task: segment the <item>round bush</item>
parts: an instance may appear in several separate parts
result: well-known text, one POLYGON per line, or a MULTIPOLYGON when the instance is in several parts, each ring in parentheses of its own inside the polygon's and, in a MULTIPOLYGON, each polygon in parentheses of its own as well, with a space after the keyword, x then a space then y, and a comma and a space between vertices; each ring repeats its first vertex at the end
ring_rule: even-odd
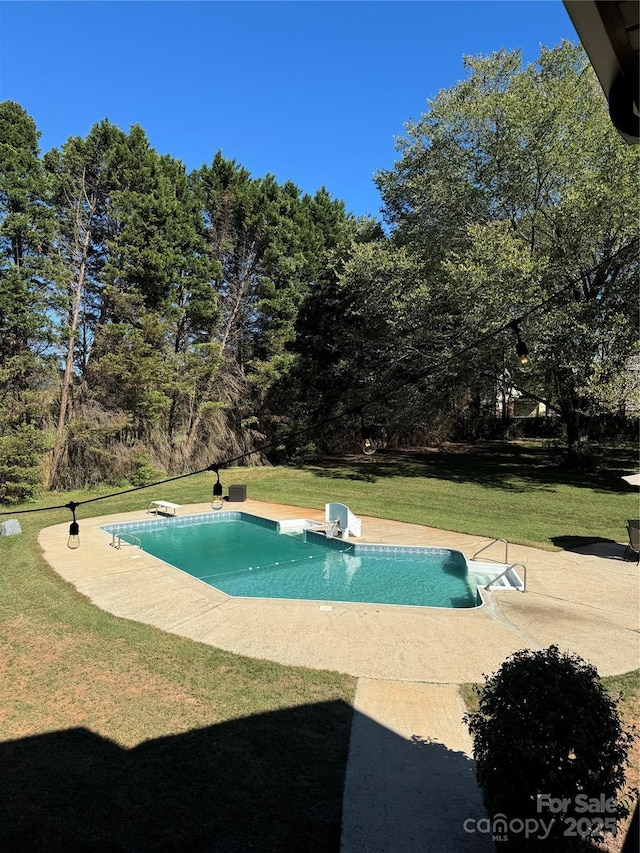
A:
MULTIPOLYGON (((519 651, 506 660, 497 672, 488 678, 480 693, 478 711, 465 717, 473 739, 477 780, 483 791, 486 806, 491 816, 502 815, 508 820, 544 819, 546 825, 555 817, 545 846, 566 850, 603 824, 610 829, 629 809, 615 798, 623 784, 633 734, 624 730, 616 705, 604 688, 594 667, 577 656, 560 653, 555 645, 541 651, 519 651), (548 807, 551 798, 555 807, 562 800, 562 808, 554 812, 548 807)), ((537 845, 521 837, 513 840, 521 850, 537 845)))

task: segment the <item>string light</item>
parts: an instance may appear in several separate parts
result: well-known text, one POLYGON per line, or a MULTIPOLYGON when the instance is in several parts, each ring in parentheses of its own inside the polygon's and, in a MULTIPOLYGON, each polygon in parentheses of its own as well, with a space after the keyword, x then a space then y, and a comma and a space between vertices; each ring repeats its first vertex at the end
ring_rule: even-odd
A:
POLYGON ((223 505, 223 488, 220 482, 218 466, 215 465, 210 468, 215 472, 217 479, 213 486, 211 507, 215 510, 220 510, 223 505))
POLYGON ((68 548, 74 550, 78 548, 80 544, 79 535, 79 525, 76 519, 75 511, 79 504, 72 501, 65 505, 72 513, 73 519, 69 528, 69 535, 67 544, 68 548))
POLYGON ((373 455, 376 451, 376 446, 373 440, 370 430, 365 423, 363 414, 361 410, 360 414, 361 418, 361 445, 363 453, 367 455, 373 455))
POLYGON ((531 372, 533 366, 528 353, 528 347, 521 337, 518 321, 514 321, 510 325, 516 335, 516 351, 519 361, 519 368, 523 373, 527 373, 531 372))
MULTIPOLYGON (((414 385, 428 376, 491 340, 510 328, 516 332, 517 338, 516 349, 523 372, 533 369, 526 345, 520 336, 518 324, 533 314, 543 310, 573 288, 583 279, 581 274, 545 299, 532 306, 517 319, 501 326, 477 338, 456 352, 390 388, 368 398, 367 405, 388 399, 392 394, 408 386, 414 385)), ((81 505, 109 499, 141 490, 163 485, 213 470, 217 471, 217 466, 209 466, 208 468, 192 471, 158 481, 87 499, 80 502, 18 510, 0 511, 0 516, 45 512, 67 508, 74 514, 74 519, 70 527, 69 547, 76 549, 79 545, 79 527, 75 517, 75 509, 81 505)), ((314 423, 310 426, 295 431, 286 436, 286 440, 291 441, 358 412, 362 413, 361 407, 353 407, 343 411, 339 414, 314 423)), ((227 467, 258 453, 263 453, 280 445, 284 439, 280 439, 226 460, 222 464, 227 467)), ((637 244, 639 238, 634 238, 612 254, 588 270, 587 274, 595 273, 602 267, 637 244)), ((222 489, 219 480, 214 486, 214 498, 222 498, 222 489)), ((370 434, 362 439, 368 438, 371 446, 368 450, 370 455, 377 450, 370 434)))

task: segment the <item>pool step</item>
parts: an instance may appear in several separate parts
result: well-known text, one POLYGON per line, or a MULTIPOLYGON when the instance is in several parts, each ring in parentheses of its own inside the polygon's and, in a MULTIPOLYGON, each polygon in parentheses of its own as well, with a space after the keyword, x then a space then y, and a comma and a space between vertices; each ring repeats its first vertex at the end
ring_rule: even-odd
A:
POLYGON ((318 522, 307 519, 286 519, 278 522, 278 532, 282 534, 294 534, 303 532, 305 530, 313 529, 320 530, 324 530, 325 526, 323 522, 318 522))
MULTIPOLYGON (((489 580, 496 577, 509 568, 509 564, 502 563, 467 560, 468 570, 471 572, 489 576, 489 580)), ((524 588, 524 583, 515 568, 511 568, 490 588, 502 590, 522 591, 524 588)), ((480 587, 486 584, 479 584, 480 587)))

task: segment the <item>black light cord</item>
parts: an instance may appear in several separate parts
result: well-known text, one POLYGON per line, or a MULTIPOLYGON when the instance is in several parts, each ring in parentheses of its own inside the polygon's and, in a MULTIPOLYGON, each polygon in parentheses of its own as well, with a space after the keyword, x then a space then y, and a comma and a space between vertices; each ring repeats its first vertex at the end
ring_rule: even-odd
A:
MULTIPOLYGON (((136 487, 132 487, 124 490, 75 502, 76 507, 98 501, 120 496, 156 486, 163 485, 167 483, 182 479, 209 471, 211 467, 196 471, 188 472, 184 474, 136 487)), ((69 503, 66 504, 22 510, 6 511, 0 512, 0 515, 13 515, 57 510, 62 509, 70 509, 69 503)))
POLYGON ((329 425, 347 417, 361 415, 364 407, 386 400, 398 391, 408 386, 415 385, 423 379, 442 369, 471 351, 508 330, 513 330, 516 326, 535 313, 542 310, 580 282, 585 276, 594 273, 601 267, 638 243, 639 238, 634 238, 614 253, 574 279, 542 301, 533 306, 518 317, 503 324, 499 327, 476 339, 455 353, 416 373, 411 375, 391 388, 369 397, 364 401, 337 414, 297 430, 268 443, 217 464, 213 464, 201 469, 151 483, 80 501, 49 507, 0 512, 0 516, 32 513, 71 508, 75 518, 75 507, 116 497, 165 484, 212 471, 218 474, 218 468, 229 467, 254 455, 266 452, 311 432, 317 432, 329 425))

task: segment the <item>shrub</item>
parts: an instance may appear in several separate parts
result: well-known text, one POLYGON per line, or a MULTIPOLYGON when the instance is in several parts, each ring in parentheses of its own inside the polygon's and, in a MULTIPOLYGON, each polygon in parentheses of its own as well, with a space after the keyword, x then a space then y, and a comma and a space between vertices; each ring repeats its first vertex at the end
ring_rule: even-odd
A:
POLYGON ((129 475, 129 480, 134 487, 145 486, 164 479, 164 472, 154 466, 144 450, 136 449, 131 455, 130 461, 132 469, 129 475))
POLYGON ((537 832, 541 818, 546 826, 554 819, 545 844, 546 849, 567 850, 580 843, 580 837, 597 837, 599 827, 612 832, 618 820, 628 814, 628 808, 615 797, 623 784, 633 734, 624 730, 616 705, 602 685, 596 670, 578 656, 560 653, 555 645, 541 651, 519 651, 506 660, 479 692, 478 710, 464 717, 473 738, 477 780, 483 791, 486 806, 491 816, 505 816, 507 827, 521 829, 519 821, 536 820, 528 841, 525 833, 508 839, 519 850, 538 848, 543 831, 537 832))
POLYGON ((42 467, 41 460, 46 444, 44 434, 32 424, 22 424, 14 431, 0 437, 0 503, 17 504, 36 499, 42 487, 42 467))

